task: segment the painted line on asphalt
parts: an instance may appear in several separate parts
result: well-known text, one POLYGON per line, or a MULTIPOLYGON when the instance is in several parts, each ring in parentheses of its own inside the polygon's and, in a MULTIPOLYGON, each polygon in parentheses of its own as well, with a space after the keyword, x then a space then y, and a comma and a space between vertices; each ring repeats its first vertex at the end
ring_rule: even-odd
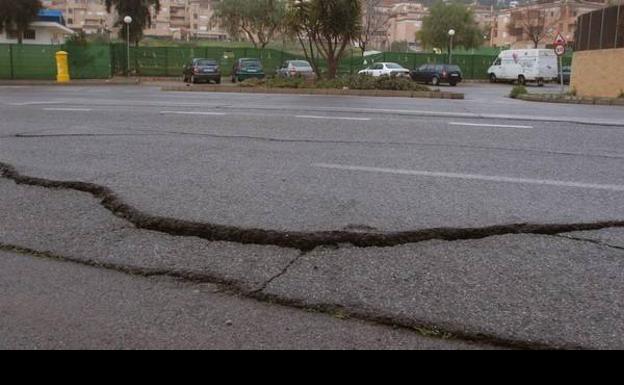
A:
POLYGON ((62 104, 63 102, 50 101, 47 101, 43 102, 23 102, 19 103, 15 102, 11 103, 8 103, 8 105, 13 106, 29 106, 34 105, 32 106, 41 105, 47 105, 62 104))
POLYGON ((215 112, 204 112, 184 111, 161 111, 160 114, 163 115, 189 115, 210 116, 225 116, 226 114, 227 113, 215 112))
POLYGON ((89 112, 93 111, 92 109, 80 108, 44 108, 44 111, 50 111, 69 112, 89 112))
POLYGON ((522 184, 530 184, 548 186, 602 190, 624 192, 624 185, 608 185, 567 181, 531 179, 498 176, 493 176, 473 174, 467 174, 440 172, 385 168, 357 166, 334 164, 317 163, 311 165, 314 167, 337 170, 354 171, 385 173, 399 175, 420 176, 427 177, 487 181, 492 182, 522 184))
POLYGON ((370 121, 373 119, 369 118, 345 117, 320 116, 313 115, 297 115, 294 117, 301 119, 312 119, 333 120, 339 120, 358 121, 370 121))
POLYGON ((521 129, 530 129, 534 128, 533 126, 519 125, 514 125, 492 124, 473 123, 457 122, 449 122, 449 125, 454 126, 466 126, 471 127, 494 128, 503 128, 516 129, 514 128, 521 129))

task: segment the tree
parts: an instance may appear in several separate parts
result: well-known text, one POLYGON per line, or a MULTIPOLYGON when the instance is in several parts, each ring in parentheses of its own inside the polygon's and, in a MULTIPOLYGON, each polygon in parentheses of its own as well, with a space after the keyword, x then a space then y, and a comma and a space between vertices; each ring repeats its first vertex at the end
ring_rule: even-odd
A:
POLYGON ((532 7, 528 7, 512 11, 510 21, 507 27, 510 35, 522 40, 526 37, 534 44, 534 48, 538 48, 541 41, 551 34, 554 25, 557 21, 549 21, 545 10, 532 7))
POLYGON ((24 35, 28 30, 31 23, 36 20, 38 13, 43 7, 40 0, 0 0, 0 33, 6 30, 15 31, 19 45, 23 43, 24 35))
POLYGON ((366 52, 369 46, 375 39, 379 32, 385 33, 384 27, 388 19, 388 15, 386 9, 382 7, 384 0, 362 0, 362 11, 363 15, 362 22, 361 31, 358 38, 358 44, 362 51, 366 52))
POLYGON ((133 20, 130 26, 130 40, 134 42, 137 47, 140 41, 143 37, 144 30, 150 26, 152 22, 152 11, 157 14, 160 10, 160 0, 106 0, 105 2, 108 14, 114 7, 118 16, 115 25, 120 27, 119 37, 126 40, 128 25, 124 23, 123 19, 127 16, 131 16, 133 20))
POLYGON ((453 46, 460 46, 466 48, 476 48, 480 47, 483 40, 482 32, 476 22, 473 11, 461 3, 450 3, 436 2, 430 9, 430 15, 424 18, 422 28, 418 35, 422 43, 425 48, 433 48, 448 49, 450 42, 448 32, 452 29, 456 31, 453 41, 453 46))
POLYGON ((320 75, 319 65, 316 59, 319 55, 327 62, 327 78, 334 79, 337 74, 338 65, 350 44, 359 38, 361 30, 361 7, 360 0, 311 0, 303 1, 291 0, 290 12, 288 18, 288 28, 298 39, 303 49, 307 59, 311 62, 317 74, 320 75))
POLYGON ((286 11, 286 2, 283 0, 223 0, 215 5, 213 18, 234 37, 244 34, 253 43, 256 48, 265 48, 273 39, 282 26, 286 11))

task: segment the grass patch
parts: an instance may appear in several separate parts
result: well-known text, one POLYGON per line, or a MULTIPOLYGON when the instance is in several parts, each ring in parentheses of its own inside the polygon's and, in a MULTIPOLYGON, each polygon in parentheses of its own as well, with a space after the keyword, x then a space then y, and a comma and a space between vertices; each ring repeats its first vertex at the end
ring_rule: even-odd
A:
POLYGON ((514 86, 510 93, 510 98, 515 99, 517 99, 519 96, 528 94, 528 91, 525 86, 514 86))
POLYGON ((376 78, 368 76, 357 75, 355 76, 342 77, 331 80, 327 80, 323 79, 315 81, 306 81, 302 78, 282 79, 284 78, 253 79, 249 79, 240 84, 241 87, 289 88, 299 89, 303 88, 310 89, 340 89, 363 90, 380 90, 403 91, 431 91, 428 87, 418 84, 407 78, 391 77, 382 77, 376 78))

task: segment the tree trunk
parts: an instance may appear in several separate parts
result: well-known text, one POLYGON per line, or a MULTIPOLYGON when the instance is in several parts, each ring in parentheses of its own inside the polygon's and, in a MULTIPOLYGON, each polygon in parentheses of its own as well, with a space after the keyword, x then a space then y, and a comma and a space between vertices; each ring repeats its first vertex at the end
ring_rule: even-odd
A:
POLYGON ((23 31, 19 31, 17 32, 18 38, 18 44, 21 45, 23 44, 24 37, 24 33, 23 31))
POLYGON ((327 75, 328 79, 332 80, 336 78, 338 66, 338 62, 336 58, 331 56, 330 55, 327 59, 328 70, 327 75))

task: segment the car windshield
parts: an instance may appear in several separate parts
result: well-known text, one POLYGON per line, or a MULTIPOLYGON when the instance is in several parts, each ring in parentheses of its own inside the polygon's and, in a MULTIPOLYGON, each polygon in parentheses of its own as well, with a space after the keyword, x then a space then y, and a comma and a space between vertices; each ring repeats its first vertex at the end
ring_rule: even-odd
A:
POLYGON ((257 68, 261 67, 261 63, 259 61, 255 60, 247 60, 241 62, 241 66, 244 68, 257 68))
POLYGON ((204 59, 200 60, 195 61, 195 65, 200 66, 215 66, 218 64, 213 60, 204 59))
POLYGON ((386 66, 388 69, 404 69, 403 67, 397 64, 393 63, 387 63, 386 66))

